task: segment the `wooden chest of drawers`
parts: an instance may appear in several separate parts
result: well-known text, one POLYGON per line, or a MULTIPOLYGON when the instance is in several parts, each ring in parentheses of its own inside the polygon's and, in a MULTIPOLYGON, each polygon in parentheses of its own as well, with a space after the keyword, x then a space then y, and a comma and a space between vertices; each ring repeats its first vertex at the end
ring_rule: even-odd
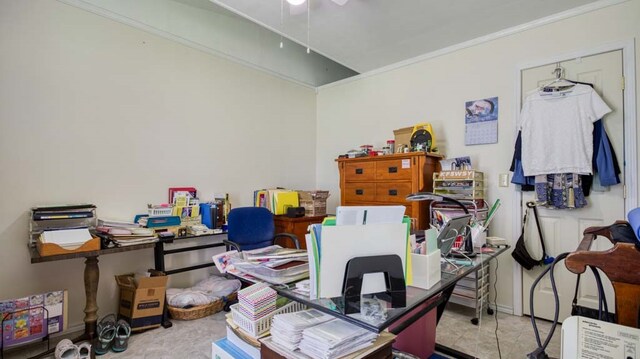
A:
POLYGON ((337 159, 340 173, 341 205, 403 205, 407 207, 406 214, 411 217, 417 219, 419 229, 429 228, 428 202, 409 202, 404 199, 408 194, 423 191, 432 191, 432 176, 439 168, 440 155, 416 152, 414 153, 396 154, 383 156, 347 159, 337 159))
MULTIPOLYGON (((275 234, 286 233, 294 234, 298 238, 301 249, 306 249, 306 243, 305 234, 306 236, 308 226, 312 224, 322 223, 326 215, 314 216, 307 216, 295 218, 290 218, 283 215, 278 215, 274 216, 275 234)), ((285 243, 284 247, 291 248, 295 248, 293 241, 287 238, 283 240, 278 244, 285 243)))

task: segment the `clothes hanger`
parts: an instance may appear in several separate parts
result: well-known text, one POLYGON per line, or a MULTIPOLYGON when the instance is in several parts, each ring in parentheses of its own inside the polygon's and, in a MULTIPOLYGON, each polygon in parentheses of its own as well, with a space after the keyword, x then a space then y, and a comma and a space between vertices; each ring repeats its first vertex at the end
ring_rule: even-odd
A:
POLYGON ((576 84, 576 82, 564 78, 565 69, 560 66, 560 63, 556 63, 556 68, 552 72, 556 77, 554 80, 538 88, 538 91, 543 95, 548 95, 563 94, 572 91, 576 84))

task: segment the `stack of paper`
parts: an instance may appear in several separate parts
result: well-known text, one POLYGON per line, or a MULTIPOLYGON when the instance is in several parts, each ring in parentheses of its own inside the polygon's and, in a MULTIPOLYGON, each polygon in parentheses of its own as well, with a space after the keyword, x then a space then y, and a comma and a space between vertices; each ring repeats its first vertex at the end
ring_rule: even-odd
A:
POLYGON ((106 235, 115 245, 120 247, 148 243, 153 243, 158 241, 157 235, 155 233, 152 229, 142 228, 132 223, 113 221, 107 221, 99 220, 99 227, 97 227, 97 231, 106 235))
POLYGON ((273 342, 291 351, 295 351, 298 347, 303 335, 303 330, 308 328, 328 321, 334 318, 315 309, 310 310, 276 315, 273 318, 270 330, 273 342))
POLYGON ((325 323, 305 329, 302 335, 302 340, 299 346, 301 352, 313 358, 325 359, 336 358, 346 355, 370 346, 376 339, 378 335, 375 333, 338 319, 334 319, 325 323))
POLYGON ((86 242, 92 239, 92 236, 87 228, 59 230, 44 231, 40 236, 40 241, 43 243, 50 243, 55 244, 67 250, 73 250, 79 248, 86 242))
POLYGON ((270 288, 267 284, 261 283, 257 283, 238 292, 239 309, 240 313, 250 320, 255 321, 272 313, 276 308, 276 291, 270 288))

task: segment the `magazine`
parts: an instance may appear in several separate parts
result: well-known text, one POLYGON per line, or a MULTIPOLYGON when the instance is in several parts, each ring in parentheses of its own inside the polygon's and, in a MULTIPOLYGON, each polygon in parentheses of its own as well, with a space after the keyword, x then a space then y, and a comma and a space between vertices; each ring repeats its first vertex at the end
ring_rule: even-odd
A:
POLYGON ((277 245, 273 245, 261 249, 248 251, 244 252, 244 256, 246 260, 253 261, 257 261, 277 259, 281 259, 301 257, 304 258, 308 256, 306 250, 293 249, 287 248, 283 248, 277 245))
POLYGON ((66 329, 67 303, 67 291, 55 291, 17 299, 0 301, 0 319, 2 319, 2 339, 0 342, 0 348, 5 348, 41 339, 50 334, 60 332, 66 329))

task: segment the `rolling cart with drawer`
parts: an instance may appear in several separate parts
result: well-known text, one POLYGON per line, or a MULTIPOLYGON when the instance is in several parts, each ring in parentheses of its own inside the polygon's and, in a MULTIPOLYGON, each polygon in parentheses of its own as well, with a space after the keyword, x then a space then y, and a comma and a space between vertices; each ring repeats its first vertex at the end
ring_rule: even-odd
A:
MULTIPOLYGON (((460 171, 445 171, 433 174, 433 186, 435 194, 441 194, 458 200, 465 206, 474 219, 481 222, 486 220, 490 208, 484 199, 484 174, 478 171, 470 170, 462 170, 460 171)), ((490 281, 489 270, 489 265, 485 264, 458 282, 450 299, 451 302, 469 307, 475 308, 475 317, 470 320, 474 325, 478 325, 478 319, 481 314, 482 308, 486 308, 488 315, 495 314, 489 306, 489 285, 490 281)), ((435 210, 449 218, 453 218, 464 214, 463 210, 457 206, 452 206, 449 202, 432 201, 429 206, 432 225, 436 222, 435 210)))

